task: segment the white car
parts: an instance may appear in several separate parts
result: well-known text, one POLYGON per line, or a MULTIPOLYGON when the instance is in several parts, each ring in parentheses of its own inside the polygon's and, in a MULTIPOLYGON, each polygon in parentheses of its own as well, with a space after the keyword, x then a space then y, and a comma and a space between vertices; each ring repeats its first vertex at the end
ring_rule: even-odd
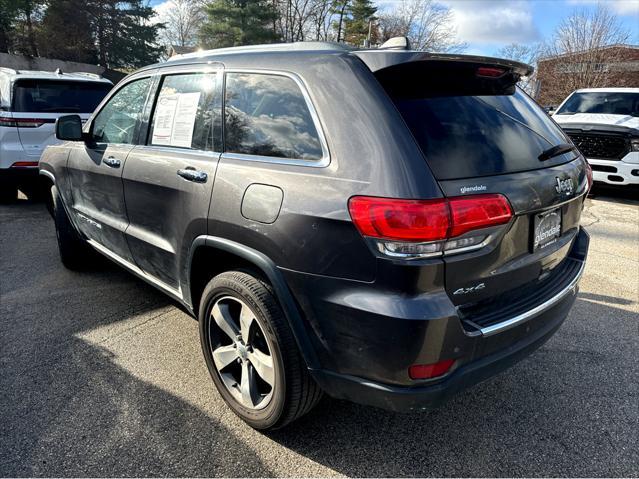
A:
POLYGON ((113 85, 109 80, 93 74, 85 73, 64 73, 59 70, 55 72, 21 71, 0 67, 0 200, 16 199, 18 186, 29 194, 36 191, 38 176, 38 162, 45 147, 57 142, 55 138, 55 121, 60 116, 71 113, 78 113, 83 120, 87 119, 113 85))
POLYGON ((594 181, 618 185, 639 185, 639 88, 595 88, 577 90, 568 96, 553 115, 553 119, 560 125, 587 159, 593 170, 594 181))

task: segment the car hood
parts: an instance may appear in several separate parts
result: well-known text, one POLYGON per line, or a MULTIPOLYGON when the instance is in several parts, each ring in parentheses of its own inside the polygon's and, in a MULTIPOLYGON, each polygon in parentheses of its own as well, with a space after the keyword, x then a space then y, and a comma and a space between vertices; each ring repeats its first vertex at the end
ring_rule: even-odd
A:
POLYGON ((639 117, 635 117, 630 115, 601 114, 589 113, 579 113, 577 114, 555 114, 552 118, 560 125, 568 128, 572 126, 580 128, 584 125, 601 125, 639 130, 639 117))

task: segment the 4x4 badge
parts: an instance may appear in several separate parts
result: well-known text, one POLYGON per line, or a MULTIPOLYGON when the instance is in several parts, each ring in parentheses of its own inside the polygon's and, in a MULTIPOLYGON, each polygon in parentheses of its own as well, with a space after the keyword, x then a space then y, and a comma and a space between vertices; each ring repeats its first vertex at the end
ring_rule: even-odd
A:
POLYGON ((555 188, 558 194, 564 193, 567 195, 573 194, 573 183, 572 179, 568 178, 563 180, 557 177, 556 178, 556 184, 555 188))
POLYGON ((476 292, 485 289, 485 283, 482 282, 474 286, 462 288, 460 288, 453 292, 453 295, 467 294, 476 292))

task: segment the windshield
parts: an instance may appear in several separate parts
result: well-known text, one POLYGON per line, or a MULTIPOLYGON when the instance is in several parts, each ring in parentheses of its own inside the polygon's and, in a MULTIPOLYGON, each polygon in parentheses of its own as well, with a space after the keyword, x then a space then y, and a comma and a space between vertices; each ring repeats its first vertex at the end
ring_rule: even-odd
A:
POLYGON ((420 146, 435 176, 441 180, 492 175, 537 169, 564 163, 574 158, 574 153, 565 153, 542 163, 538 157, 551 147, 568 142, 563 134, 534 101, 517 88, 513 95, 450 96, 415 98, 392 98, 420 146))
POLYGON ((582 93, 574 93, 557 112, 556 114, 595 113, 602 114, 609 114, 639 116, 639 93, 633 93, 587 92, 582 93))
POLYGON ((108 92, 112 86, 106 83, 50 80, 18 80, 14 87, 12 111, 17 112, 60 113, 91 113, 108 92))

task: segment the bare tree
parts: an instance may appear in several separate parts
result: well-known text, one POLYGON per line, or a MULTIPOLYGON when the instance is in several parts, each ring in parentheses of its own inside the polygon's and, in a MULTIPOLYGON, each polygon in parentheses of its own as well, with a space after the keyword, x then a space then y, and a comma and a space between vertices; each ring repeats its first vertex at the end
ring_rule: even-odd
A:
POLYGON ((379 35, 382 42, 394 36, 405 36, 410 39, 413 49, 443 52, 456 52, 464 50, 466 45, 457 41, 456 30, 453 24, 452 12, 449 8, 438 3, 433 0, 401 0, 392 11, 382 14, 378 22, 379 35))
MULTIPOLYGON (((543 47, 540 43, 526 44, 512 43, 503 47, 496 52, 496 57, 508 59, 535 66, 539 57, 542 53, 543 47)), ((539 85, 537 80, 535 71, 531 76, 522 78, 518 85, 528 92, 532 97, 536 98, 538 93, 539 85)))
POLYGON ((542 46, 536 43, 532 44, 526 44, 512 43, 503 47, 497 51, 496 56, 500 58, 504 58, 532 65, 536 63, 538 58, 542 51, 542 46))
POLYGON ((168 48, 170 46, 177 46, 182 47, 189 46, 193 46, 197 44, 197 35, 199 28, 205 17, 203 6, 205 2, 202 0, 171 0, 168 6, 157 15, 157 20, 165 26, 160 35, 160 42, 168 48))
POLYGON ((560 99, 576 89, 607 86, 615 77, 614 64, 621 62, 621 50, 613 46, 627 43, 630 38, 630 32, 624 28, 618 18, 606 7, 600 4, 593 10, 578 10, 560 23, 549 42, 545 45, 543 56, 539 61, 540 77, 542 69, 546 70, 544 74, 545 82, 541 87, 545 91, 544 96, 560 99))

